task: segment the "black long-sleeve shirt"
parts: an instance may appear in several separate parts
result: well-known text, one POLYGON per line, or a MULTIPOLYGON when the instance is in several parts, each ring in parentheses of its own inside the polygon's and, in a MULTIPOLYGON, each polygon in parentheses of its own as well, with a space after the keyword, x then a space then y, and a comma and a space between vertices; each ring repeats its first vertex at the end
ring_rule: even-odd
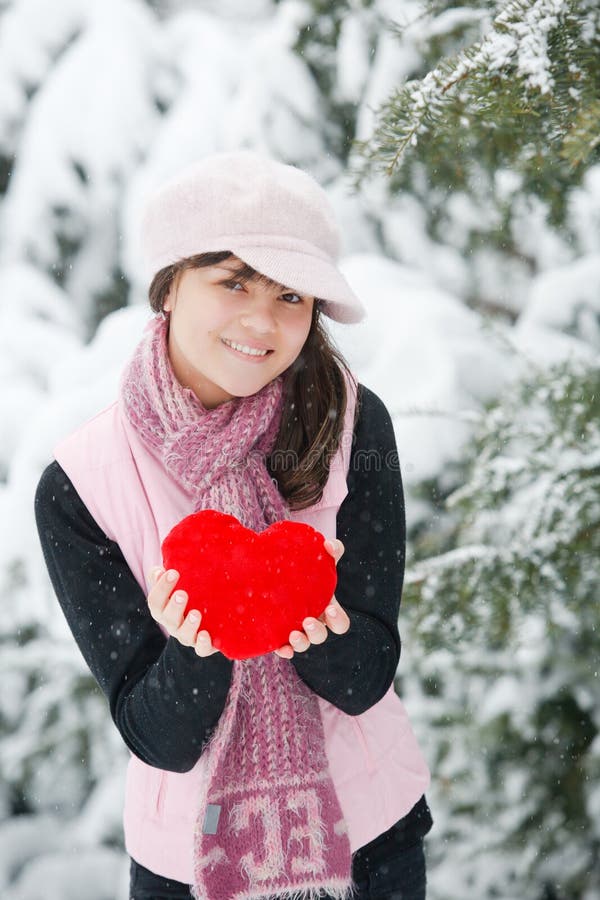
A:
MULTIPOLYGON (((203 659, 172 637, 166 638, 148 610, 145 594, 130 570, 118 545, 107 537, 90 514, 60 465, 54 461, 44 472, 38 486, 35 503, 37 526, 48 570, 65 617, 88 666, 108 700, 113 719, 127 746, 145 763, 171 771, 184 772, 194 767, 222 712, 230 685, 232 662, 219 653, 203 659)), ((338 564, 336 597, 351 619, 350 631, 343 635, 329 634, 326 642, 294 655, 292 662, 301 678, 314 692, 350 715, 360 714, 379 701, 392 683, 400 657, 400 640, 397 621, 404 573, 405 520, 403 493, 392 424, 385 406, 375 394, 361 385, 359 389, 359 407, 348 473, 348 493, 337 515, 337 532, 346 549, 338 564)))

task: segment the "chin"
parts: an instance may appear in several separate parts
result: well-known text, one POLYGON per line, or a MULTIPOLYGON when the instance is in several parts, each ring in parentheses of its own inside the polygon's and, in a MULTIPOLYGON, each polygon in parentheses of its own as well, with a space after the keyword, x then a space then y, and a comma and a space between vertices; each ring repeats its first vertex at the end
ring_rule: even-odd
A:
POLYGON ((250 385, 247 383, 242 387, 235 391, 231 391, 232 395, 240 398, 245 397, 249 397, 257 393, 269 383, 273 379, 269 379, 268 381, 261 382, 254 385, 250 385))
POLYGON ((225 380, 219 384, 221 388, 233 397, 248 397, 257 393, 276 376, 269 376, 269 377, 258 379, 259 378, 251 379, 252 378, 225 380))

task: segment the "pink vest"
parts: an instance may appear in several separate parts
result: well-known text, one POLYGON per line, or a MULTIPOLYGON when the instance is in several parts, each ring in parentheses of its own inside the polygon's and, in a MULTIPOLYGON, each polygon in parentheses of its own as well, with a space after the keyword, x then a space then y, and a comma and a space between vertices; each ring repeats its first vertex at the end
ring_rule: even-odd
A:
MULTIPOLYGON (((54 454, 98 525, 119 545, 137 581, 147 594, 147 572, 161 561, 161 542, 174 524, 194 510, 189 498, 165 472, 159 461, 149 453, 127 421, 117 401, 59 444, 54 454)), ((392 686, 381 700, 364 713, 353 718, 319 697, 330 771, 347 825, 352 851, 371 841, 410 811, 429 785, 429 772, 416 741, 403 705, 392 686)), ((183 774, 164 771, 146 764, 132 754, 128 765, 124 814, 125 849, 136 861, 157 874, 188 884, 193 882, 192 863, 193 839, 202 756, 192 770, 183 774)), ((340 449, 335 457, 321 500, 310 508, 292 513, 293 519, 311 524, 329 538, 336 537, 336 514, 347 492, 346 476, 350 457, 355 396, 351 389, 340 449)))

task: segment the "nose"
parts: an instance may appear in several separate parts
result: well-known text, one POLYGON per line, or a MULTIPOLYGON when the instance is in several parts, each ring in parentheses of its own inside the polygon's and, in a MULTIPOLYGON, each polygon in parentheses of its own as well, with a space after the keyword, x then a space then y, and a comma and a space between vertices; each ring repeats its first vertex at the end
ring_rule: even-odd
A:
POLYGON ((276 329, 276 321, 273 298, 269 296, 265 296, 260 298, 256 297, 252 299, 240 317, 240 322, 242 326, 258 334, 266 334, 273 333, 276 329))

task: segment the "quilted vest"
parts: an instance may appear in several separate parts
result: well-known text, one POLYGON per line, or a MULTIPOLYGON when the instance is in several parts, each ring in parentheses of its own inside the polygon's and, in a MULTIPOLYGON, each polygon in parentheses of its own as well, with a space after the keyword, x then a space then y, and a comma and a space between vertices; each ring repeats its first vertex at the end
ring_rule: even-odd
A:
MULTIPOLYGON (((117 542, 131 570, 146 594, 149 589, 147 573, 161 561, 161 542, 175 523, 194 511, 190 499, 165 472, 160 462, 148 451, 126 419, 118 400, 56 446, 55 457, 66 473, 92 516, 109 538, 117 542)), ((360 716, 351 716, 318 697, 324 729, 326 751, 332 778, 348 828, 352 852, 367 843, 407 814, 429 785, 429 773, 403 706, 392 685, 382 699, 360 716)), ((132 754, 128 763, 123 821, 126 850, 132 858, 155 873, 190 885, 193 881, 192 860, 197 796, 203 757, 190 772, 176 773, 152 767, 132 754)), ((311 524, 328 538, 336 537, 336 515, 348 490, 346 481, 350 458, 355 401, 355 390, 350 386, 343 435, 321 499, 311 507, 291 513, 293 519, 311 524)))

